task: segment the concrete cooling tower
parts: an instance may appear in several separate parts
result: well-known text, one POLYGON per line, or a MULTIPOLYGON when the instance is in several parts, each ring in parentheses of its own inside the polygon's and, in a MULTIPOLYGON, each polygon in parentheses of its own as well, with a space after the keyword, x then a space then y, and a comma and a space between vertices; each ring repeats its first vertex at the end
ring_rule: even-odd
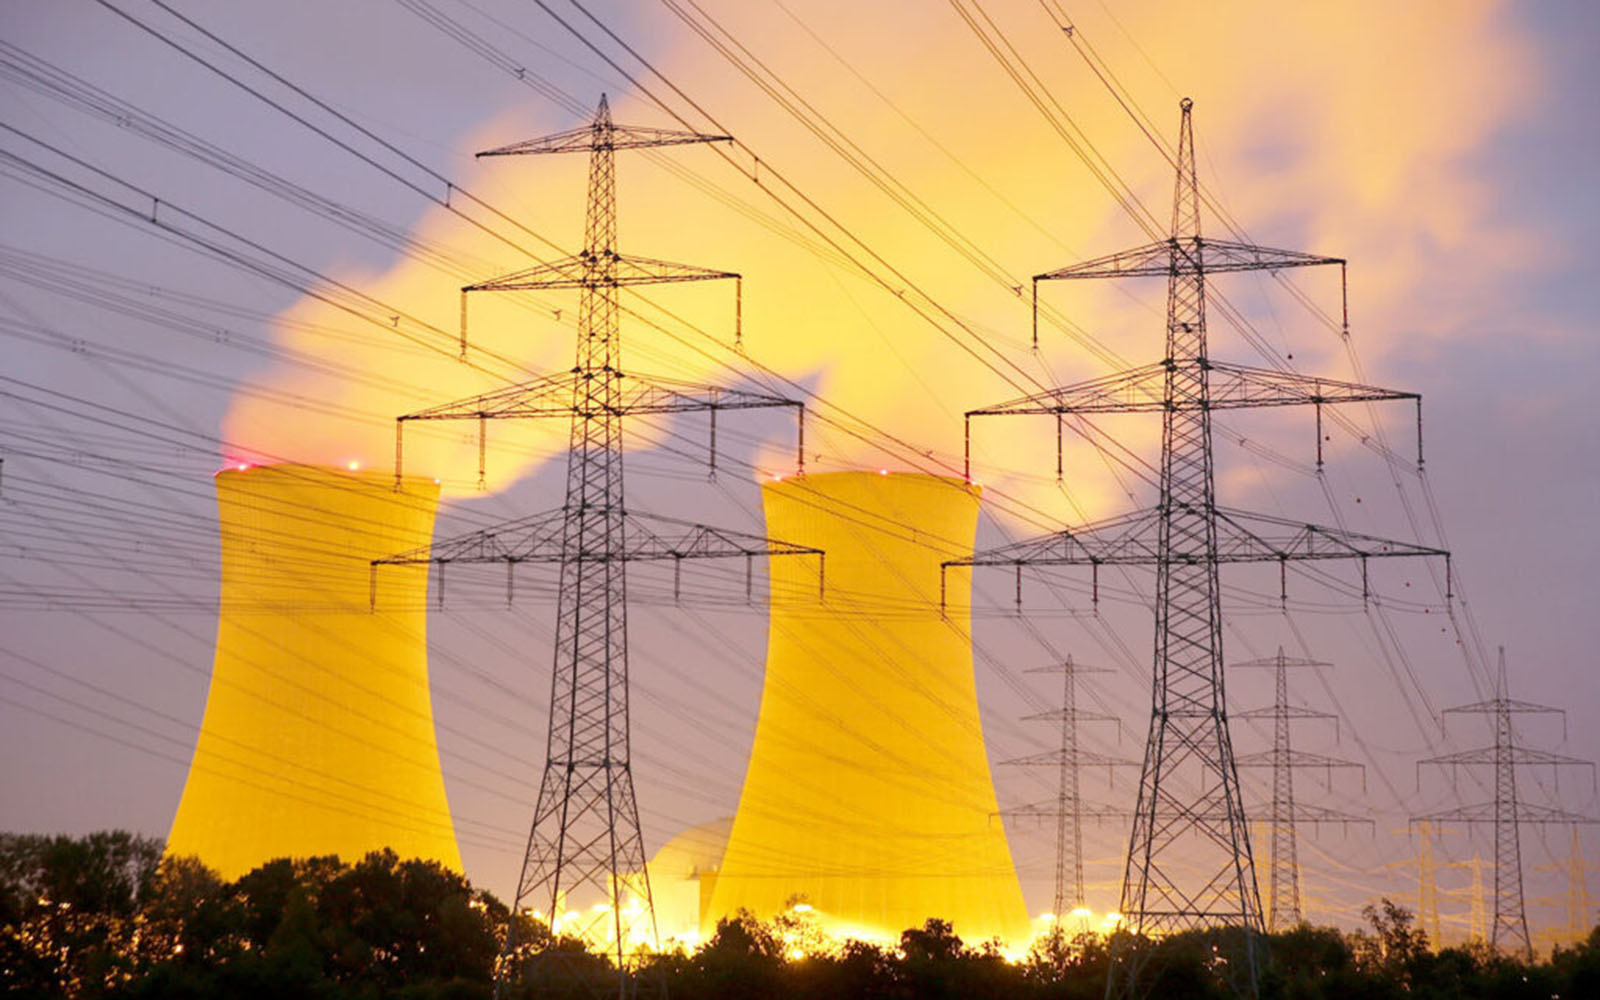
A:
POLYGON ((764 485, 764 504, 769 535, 826 551, 826 596, 819 602, 813 562, 773 559, 768 661, 757 729, 734 825, 714 879, 700 931, 709 934, 718 918, 744 908, 765 919, 802 901, 833 932, 889 940, 935 916, 952 922, 955 932, 973 943, 995 936, 1016 947, 1030 939, 1029 920, 997 808, 980 722, 966 618, 970 580, 968 571, 951 569, 947 580, 951 620, 940 616, 940 563, 971 554, 978 510, 978 489, 958 480, 917 474, 850 472, 806 476, 764 485))
POLYGON ((308 466, 281 465, 227 470, 216 476, 223 568, 215 663, 197 748, 167 844, 169 856, 195 855, 230 880, 273 858, 335 854, 352 861, 377 848, 392 847, 400 856, 432 859, 459 871, 461 864, 439 763, 431 708, 425 638, 427 567, 389 567, 379 576, 374 613, 370 560, 427 545, 430 541, 439 488, 431 480, 407 479, 397 492, 392 475, 308 466))

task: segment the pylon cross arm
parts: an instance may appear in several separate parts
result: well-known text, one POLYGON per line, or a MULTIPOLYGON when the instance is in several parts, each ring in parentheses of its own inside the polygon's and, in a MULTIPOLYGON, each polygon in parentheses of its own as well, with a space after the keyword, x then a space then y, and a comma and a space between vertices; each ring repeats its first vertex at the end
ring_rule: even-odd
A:
MULTIPOLYGON (((1283 763, 1291 767, 1365 767, 1359 763, 1305 751, 1290 750, 1283 754, 1283 763)), ((1278 751, 1269 750, 1235 756, 1235 764, 1239 767, 1271 767, 1278 764, 1278 751)))
MULTIPOLYGON (((1241 563, 1411 556, 1449 556, 1446 550, 1270 516, 1216 507, 1216 563, 1241 563)), ((945 566, 1046 565, 1156 565, 1162 560, 1157 535, 1163 511, 1156 507, 1137 512, 976 553, 970 559, 949 561, 945 566)), ((1179 548, 1163 557, 1174 563, 1200 563, 1209 557, 1204 551, 1186 552, 1179 548)))
POLYGON ((1037 754, 1004 760, 1001 764, 1023 766, 1047 766, 1058 767, 1065 763, 1086 766, 1140 766, 1140 761, 1111 756, 1084 749, 1077 750, 1075 755, 1065 755, 1058 749, 1037 754))
POLYGON ((641 257, 611 254, 609 264, 600 276, 595 273, 596 262, 585 256, 572 256, 463 287, 461 292, 579 289, 601 284, 615 287, 740 278, 740 273, 641 257))
POLYGON ((1502 711, 1513 713, 1534 713, 1565 714, 1563 709, 1514 699, 1498 698, 1492 700, 1449 708, 1444 710, 1446 714, 1452 713, 1475 714, 1497 714, 1502 711))
POLYGON ((1511 820, 1517 823, 1579 824, 1592 825, 1600 824, 1600 818, 1557 808, 1521 802, 1515 803, 1515 816, 1496 815, 1496 803, 1490 801, 1451 809, 1410 818, 1411 824, 1446 822, 1489 824, 1511 820))
MULTIPOLYGON (((1276 718, 1280 716, 1293 719, 1335 719, 1339 717, 1335 714, 1311 709, 1299 706, 1289 705, 1281 707, 1268 706, 1231 713, 1233 719, 1267 719, 1276 718)), ((1244 664, 1235 664, 1236 667, 1244 664)))
MULTIPOLYGON (((1208 361, 1208 393, 1201 399, 1167 399, 1166 385, 1172 366, 1161 362, 1109 376, 1048 390, 968 412, 966 417, 1016 415, 1059 415, 1210 410, 1421 399, 1417 393, 1274 370, 1208 361)), ((1176 368, 1193 367, 1199 362, 1184 362, 1176 368)))
POLYGON ((1317 805, 1296 803, 1293 812, 1293 820, 1296 825, 1330 823, 1348 824, 1357 823, 1375 826, 1375 822, 1371 817, 1335 810, 1317 805))
POLYGON ((567 546, 565 527, 569 511, 561 508, 374 561, 373 566, 436 563, 553 563, 587 558, 610 561, 633 561, 822 554, 822 550, 756 535, 654 515, 629 512, 622 515, 621 546, 604 552, 572 552, 567 546))
POLYGON ((732 136, 642 127, 613 125, 608 121, 602 126, 591 124, 478 152, 477 157, 585 152, 591 152, 597 149, 621 149, 732 141, 732 136))
MULTIPOLYGON (((1132 814, 1128 808, 1108 805, 1079 799, 1074 802, 1069 802, 1067 814, 1095 820, 1124 819, 1132 814)), ((1061 807, 1058 800, 1052 799, 1000 811, 1000 815, 1015 818, 1055 818, 1061 814, 1061 807)))
POLYGON ((1166 277, 1175 273, 1228 272, 1259 270, 1275 270, 1295 267, 1344 264, 1345 259, 1228 241, 1189 236, 1167 239, 1133 249, 1118 252, 1034 276, 1034 281, 1123 277, 1166 277))
MULTIPOLYGON (((578 403, 581 374, 569 372, 546 376, 477 396, 468 397, 401 416, 398 421, 486 419, 530 419, 584 415, 578 403)), ((605 411, 618 415, 661 414, 705 411, 803 406, 802 402, 771 394, 696 384, 654 376, 642 376, 616 372, 616 377, 621 384, 617 402, 605 411)))
MULTIPOLYGON (((1513 744, 1503 750, 1509 763, 1521 765, 1579 765, 1593 767, 1593 763, 1584 759, 1513 744)), ((1491 765, 1497 763, 1500 750, 1493 746, 1489 746, 1423 759, 1418 764, 1450 765, 1473 764, 1491 765)))

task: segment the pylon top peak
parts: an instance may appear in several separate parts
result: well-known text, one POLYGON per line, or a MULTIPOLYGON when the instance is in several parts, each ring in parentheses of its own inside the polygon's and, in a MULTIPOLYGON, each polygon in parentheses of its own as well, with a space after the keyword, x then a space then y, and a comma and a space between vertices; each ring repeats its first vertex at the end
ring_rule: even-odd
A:
POLYGON ((553 134, 476 153, 477 157, 575 152, 608 153, 614 150, 700 143, 732 141, 732 136, 614 124, 610 114, 608 97, 602 92, 593 120, 584 125, 553 134))
POLYGON ((1180 110, 1187 115, 1192 109, 1194 101, 1188 97, 1183 97, 1180 102, 1180 110))

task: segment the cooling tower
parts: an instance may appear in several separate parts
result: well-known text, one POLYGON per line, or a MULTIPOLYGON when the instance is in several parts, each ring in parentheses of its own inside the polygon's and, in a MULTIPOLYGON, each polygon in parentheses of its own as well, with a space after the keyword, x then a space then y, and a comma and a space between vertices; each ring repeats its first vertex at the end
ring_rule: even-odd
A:
MULTIPOLYGON (((743 907, 766 919, 802 899, 832 931, 888 939, 935 916, 946 920, 969 942, 996 937, 1019 947, 1030 938, 1030 925, 997 807, 981 729, 965 612, 940 617, 940 563, 972 553, 979 490, 958 480, 915 474, 851 472, 807 476, 764 485, 767 534, 826 551, 826 596, 818 600, 814 562, 773 559, 768 659, 760 712, 742 795, 701 933, 708 935, 717 919, 743 907)), ((952 569, 947 577, 950 608, 968 608, 969 571, 952 569)))
POLYGON ((433 859, 459 871, 461 864, 441 774, 432 717, 425 642, 427 567, 386 567, 372 588, 370 560, 429 544, 439 487, 430 480, 407 479, 397 492, 392 475, 306 466, 281 465, 227 470, 217 475, 222 569, 219 622, 213 671, 197 748, 166 847, 169 855, 196 855, 231 880, 272 858, 336 854, 349 861, 377 848, 391 847, 402 857, 433 859))

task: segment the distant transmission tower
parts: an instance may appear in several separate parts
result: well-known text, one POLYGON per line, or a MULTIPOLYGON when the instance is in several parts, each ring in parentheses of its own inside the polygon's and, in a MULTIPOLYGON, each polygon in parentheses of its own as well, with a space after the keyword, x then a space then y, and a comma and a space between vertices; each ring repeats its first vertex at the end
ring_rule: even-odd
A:
POLYGON ((1522 765, 1582 765, 1594 768, 1592 762, 1522 746, 1517 741, 1513 726, 1514 714, 1565 713, 1561 709, 1513 700, 1508 697, 1504 650, 1500 648, 1495 696, 1492 700, 1446 709, 1446 713, 1480 714, 1493 716, 1495 734, 1494 745, 1422 760, 1419 764, 1450 765, 1493 765, 1495 797, 1489 802, 1432 813, 1417 820, 1492 825, 1494 834, 1494 912, 1488 940, 1493 949, 1513 948, 1527 960, 1532 960, 1532 948, 1526 918, 1519 831, 1523 824, 1586 824, 1600 821, 1561 809, 1520 802, 1516 785, 1516 769, 1522 765))
MULTIPOLYGON (((623 255, 616 250, 615 150, 719 141, 728 137, 614 125, 604 96, 592 121, 584 127, 479 153, 479 157, 587 151, 590 158, 585 244, 582 254, 465 288, 462 292, 572 289, 581 291, 576 363, 570 371, 403 416, 397 422, 397 476, 403 456, 401 432, 408 421, 478 420, 481 476, 485 421, 508 418, 568 418, 571 426, 564 506, 384 560, 380 564, 435 563, 442 569, 449 563, 504 564, 509 602, 517 563, 557 564, 560 576, 546 763, 513 905, 513 919, 496 973, 496 998, 525 971, 533 943, 517 940, 516 917, 535 896, 546 903, 553 933, 596 932, 617 962, 616 993, 628 997, 637 988, 631 965, 635 949, 656 944, 655 919, 630 759, 625 566, 629 561, 745 556, 815 553, 819 550, 625 510, 622 426, 624 416, 680 414, 743 408, 802 406, 780 397, 636 375, 623 369, 620 358, 619 287, 739 277, 735 274, 623 255), (574 923, 578 894, 598 894, 604 929, 574 923)), ((466 350, 464 296, 462 350, 466 350)))
POLYGON ((1443 943, 1438 902, 1437 870, 1433 854, 1434 825, 1429 822, 1423 822, 1418 825, 1419 840, 1418 869, 1418 904, 1417 919, 1424 930, 1428 932, 1435 948, 1441 947, 1443 943))
POLYGON ((1570 853, 1567 867, 1568 879, 1566 899, 1568 944, 1582 943, 1595 924, 1596 916, 1587 885, 1588 869, 1583 858, 1578 827, 1574 826, 1571 831, 1570 853))
POLYGON ((1099 819, 1116 818, 1126 815, 1126 810, 1083 800, 1080 795, 1080 770, 1086 766, 1102 767, 1133 766, 1138 762, 1081 749, 1078 740, 1078 724, 1087 721, 1120 721, 1104 713, 1085 713, 1077 707, 1076 681, 1080 675, 1110 672, 1103 668, 1077 666, 1070 656, 1062 664, 1032 669, 1028 673, 1060 673, 1064 679, 1061 710, 1026 716, 1026 721, 1060 721, 1060 750, 1003 761, 1005 765, 1056 767, 1059 771, 1057 796, 1054 801, 1040 802, 1008 811, 1006 815, 1017 817, 1048 817, 1056 820, 1056 841, 1053 913, 1056 927, 1064 926, 1067 917, 1081 918, 1086 915, 1087 905, 1084 882, 1082 826, 1085 817, 1099 819))
POLYGON ((1331 666, 1323 661, 1288 658, 1280 646, 1274 657, 1234 663, 1235 667, 1261 667, 1275 670, 1275 703, 1270 707, 1235 713, 1235 718, 1272 718, 1274 725, 1273 750, 1236 757, 1237 767, 1263 767, 1272 769, 1272 798, 1268 822, 1271 840, 1268 929, 1274 933, 1291 929, 1303 921, 1297 855, 1297 827, 1302 824, 1342 823, 1373 823, 1370 818, 1295 801, 1293 776, 1295 768, 1361 768, 1357 763, 1291 748, 1290 720, 1337 719, 1336 715, 1290 704, 1288 697, 1287 668, 1331 666))
MULTIPOLYGON (((1060 424, 1068 414, 1159 413, 1163 417, 1159 497, 1154 508, 976 554, 952 565, 1014 566, 1019 586, 1024 565, 1088 564, 1097 579, 1100 565, 1149 565, 1156 569, 1154 669, 1151 719, 1120 904, 1127 931, 1142 936, 1222 924, 1242 928, 1246 940, 1242 990, 1258 993, 1254 936, 1263 930, 1261 906, 1225 708, 1218 569, 1222 563, 1277 563, 1284 584, 1289 561, 1445 554, 1440 550, 1219 507, 1215 498, 1211 413, 1216 409, 1311 405, 1318 409, 1318 462, 1321 458, 1320 412, 1323 404, 1410 399, 1418 404, 1420 462, 1420 398, 1415 394, 1215 361, 1207 354, 1206 276, 1228 272, 1345 264, 1345 260, 1201 237, 1190 100, 1184 99, 1170 237, 1152 244, 1034 277, 1035 331, 1038 281, 1141 276, 1167 279, 1166 350, 1161 361, 1101 379, 1059 388, 966 414, 970 479, 970 418, 994 415, 1052 414, 1060 424)), ((1108 992, 1140 993, 1138 954, 1126 969, 1115 966, 1108 992)))

